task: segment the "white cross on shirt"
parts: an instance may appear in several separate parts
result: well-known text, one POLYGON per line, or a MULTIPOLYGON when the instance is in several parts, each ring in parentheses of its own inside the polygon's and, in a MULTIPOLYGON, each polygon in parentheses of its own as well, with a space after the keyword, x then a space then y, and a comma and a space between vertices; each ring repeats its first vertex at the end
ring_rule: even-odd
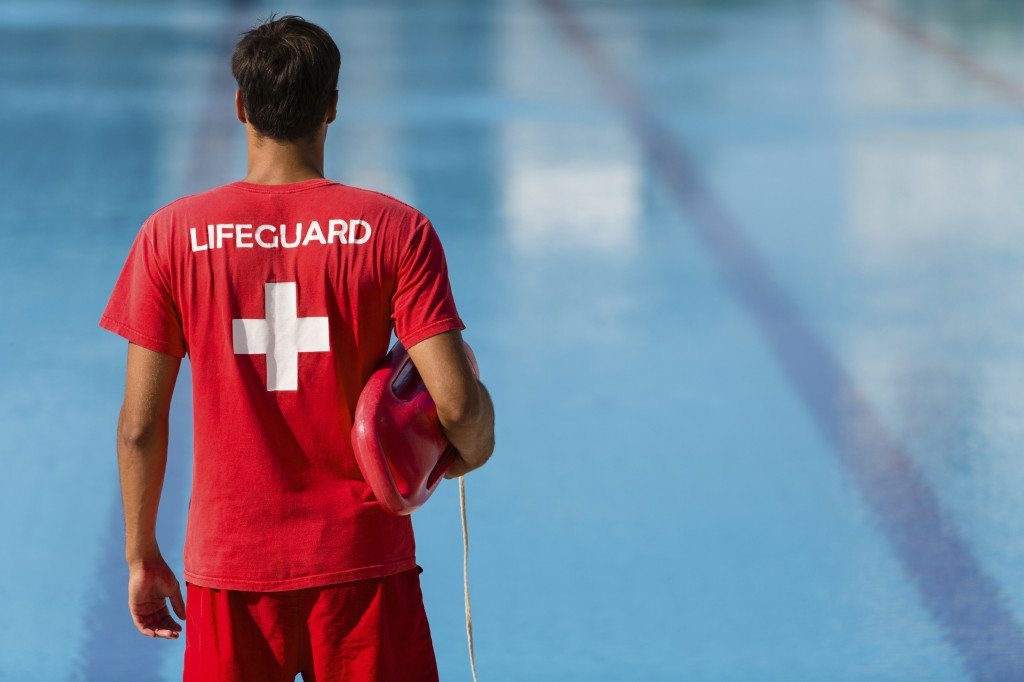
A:
POLYGON ((266 354, 267 391, 298 390, 298 353, 303 352, 326 352, 330 350, 328 317, 310 317, 298 318, 297 313, 297 294, 295 282, 265 283, 265 319, 244 318, 232 320, 233 348, 235 354, 266 354))

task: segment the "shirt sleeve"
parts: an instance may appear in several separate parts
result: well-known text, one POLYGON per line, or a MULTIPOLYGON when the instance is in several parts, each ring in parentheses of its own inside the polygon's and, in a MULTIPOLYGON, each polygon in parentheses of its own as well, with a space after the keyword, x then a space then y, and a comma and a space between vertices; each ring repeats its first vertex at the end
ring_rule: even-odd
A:
POLYGON ((154 242, 151 222, 147 221, 138 232, 106 306, 99 320, 99 326, 115 333, 138 345, 180 358, 186 354, 186 345, 180 317, 172 299, 167 264, 162 260, 154 242))
POLYGON ((392 318, 398 339, 406 349, 431 336, 447 331, 466 329, 457 311, 449 279, 445 256, 439 237, 429 220, 423 218, 399 249, 396 283, 391 302, 392 318))

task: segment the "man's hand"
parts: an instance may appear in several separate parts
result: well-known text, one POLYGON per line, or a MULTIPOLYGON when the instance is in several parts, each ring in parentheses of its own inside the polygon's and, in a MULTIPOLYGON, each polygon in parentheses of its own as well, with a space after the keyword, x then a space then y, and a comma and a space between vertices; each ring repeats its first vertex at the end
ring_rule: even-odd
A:
POLYGON ((130 567, 128 594, 129 609, 134 622, 140 633, 149 637, 175 639, 179 636, 182 627, 170 614, 166 601, 169 598, 175 614, 184 621, 186 616, 185 605, 178 581, 167 563, 160 557, 148 563, 140 563, 130 567))
POLYGON ((454 459, 444 474, 444 478, 449 479, 457 478, 463 476, 478 467, 473 467, 460 456, 459 456, 454 459))

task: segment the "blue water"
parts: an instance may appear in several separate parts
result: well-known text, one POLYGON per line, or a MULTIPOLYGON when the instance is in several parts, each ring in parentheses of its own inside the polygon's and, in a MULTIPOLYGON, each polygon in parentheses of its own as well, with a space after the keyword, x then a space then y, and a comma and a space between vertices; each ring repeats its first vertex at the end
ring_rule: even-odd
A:
MULTIPOLYGON (((447 250, 456 299, 497 409, 497 452, 488 467, 468 477, 474 622, 480 677, 485 680, 1024 680, 1024 468, 1018 451, 1024 435, 1023 241, 1018 236, 1024 209, 1024 8, 1000 2, 835 1, 586 3, 579 0, 405 3, 42 3, 13 0, 0 6, 0 180, 3 186, 0 353, 0 520, 1 680, 180 680, 183 642, 143 639, 128 618, 114 427, 123 385, 125 342, 95 326, 131 240, 145 216, 178 196, 244 176, 244 133, 233 117, 227 56, 237 34, 269 10, 293 11, 327 27, 342 48, 341 106, 328 138, 327 176, 396 195, 430 215, 447 250)), ((456 488, 447 483, 415 517, 424 593, 443 680, 467 680, 456 488)), ((157 532, 165 555, 179 575, 190 471, 190 395, 186 364, 172 412, 171 452, 157 532)))

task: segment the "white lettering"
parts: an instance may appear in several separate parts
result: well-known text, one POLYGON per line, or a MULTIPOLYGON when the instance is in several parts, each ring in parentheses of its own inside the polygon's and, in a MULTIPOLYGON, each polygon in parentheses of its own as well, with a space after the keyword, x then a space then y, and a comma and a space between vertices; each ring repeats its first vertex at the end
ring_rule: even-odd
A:
POLYGON ((190 230, 192 250, 193 252, 206 250, 209 248, 209 244, 205 243, 201 245, 198 244, 197 239, 197 228, 193 226, 190 230))
POLYGON ((256 246, 267 249, 304 247, 316 242, 324 246, 336 243, 358 245, 368 242, 374 229, 369 223, 360 219, 330 219, 326 221, 328 228, 326 236, 319 220, 313 220, 308 223, 308 228, 304 230, 304 223, 274 225, 261 223, 254 231, 252 223, 219 223, 206 225, 206 243, 201 243, 199 227, 192 227, 189 231, 190 247, 193 252, 221 249, 227 244, 240 248, 252 248, 256 246), (292 237, 287 236, 291 228, 295 230, 292 237))
POLYGON ((289 244, 286 237, 286 225, 282 224, 280 227, 281 230, 280 235, 280 241, 282 246, 286 248, 293 248, 298 246, 301 238, 302 228, 302 224, 298 223, 296 226, 296 233, 295 240, 289 244))
POLYGON ((253 247, 252 238, 252 224, 238 224, 235 226, 236 232, 236 246, 239 248, 249 248, 253 247), (242 240, 251 240, 246 242, 242 240))
POLYGON ((348 229, 348 224, 346 220, 333 219, 328 221, 329 228, 328 239, 328 243, 333 243, 333 240, 336 235, 340 238, 339 243, 343 244, 347 244, 346 234, 348 229), (340 225, 340 231, 338 228, 340 225))
POLYGON ((303 246, 307 245, 314 238, 322 244, 326 244, 327 243, 325 239, 320 226, 318 222, 315 220, 311 222, 305 238, 302 243, 303 246))
POLYGON ((231 237, 234 226, 233 224, 217 224, 216 228, 217 230, 217 248, 223 248, 223 242, 225 237, 231 237))
POLYGON ((353 220, 349 222, 351 225, 350 238, 352 244, 362 244, 369 240, 371 232, 370 224, 362 220, 353 220), (355 238, 356 224, 361 225, 365 228, 365 232, 363 236, 359 238, 355 238))
POLYGON ((278 248, 278 238, 276 234, 270 242, 263 242, 262 235, 265 230, 275 234, 277 227, 272 225, 264 224, 258 227, 255 234, 256 243, 263 248, 278 248))

